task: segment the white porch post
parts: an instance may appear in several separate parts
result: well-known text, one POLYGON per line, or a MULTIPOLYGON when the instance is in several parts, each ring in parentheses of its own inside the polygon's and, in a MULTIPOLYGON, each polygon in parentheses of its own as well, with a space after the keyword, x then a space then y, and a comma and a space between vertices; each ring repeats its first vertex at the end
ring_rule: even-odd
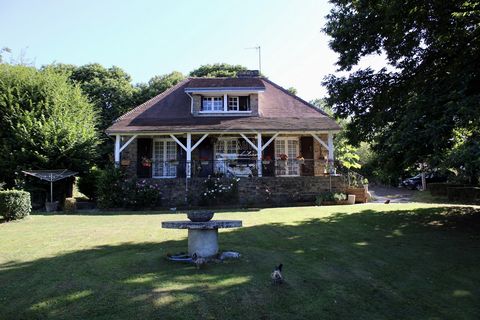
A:
POLYGON ((186 144, 187 142, 186 149, 186 176, 187 178, 191 178, 191 153, 192 149, 191 142, 191 133, 187 133, 187 139, 186 144))
POLYGON ((328 135, 328 160, 330 165, 331 165, 330 169, 330 173, 335 173, 335 170, 333 166, 334 164, 334 150, 333 137, 333 133, 329 132, 328 135))
POLYGON ((257 133, 257 163, 258 173, 258 177, 262 177, 262 149, 263 151, 262 144, 262 137, 261 133, 257 133))
POLYGON ((117 134, 115 139, 114 154, 114 158, 115 166, 118 167, 119 167, 120 163, 120 152, 121 136, 117 134))

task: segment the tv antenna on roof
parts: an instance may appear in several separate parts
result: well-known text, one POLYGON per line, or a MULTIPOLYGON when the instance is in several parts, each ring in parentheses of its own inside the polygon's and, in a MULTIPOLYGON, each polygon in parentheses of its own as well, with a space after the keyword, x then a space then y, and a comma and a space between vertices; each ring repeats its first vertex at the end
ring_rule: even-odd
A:
POLYGON ((258 65, 260 75, 261 73, 261 48, 258 44, 258 46, 245 48, 246 49, 253 49, 258 50, 258 65))

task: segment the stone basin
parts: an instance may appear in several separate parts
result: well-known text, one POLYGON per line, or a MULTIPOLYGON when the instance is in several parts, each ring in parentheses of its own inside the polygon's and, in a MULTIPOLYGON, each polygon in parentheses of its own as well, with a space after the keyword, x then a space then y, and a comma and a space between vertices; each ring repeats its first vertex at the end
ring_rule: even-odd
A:
POLYGON ((168 221, 162 222, 162 228, 177 229, 188 229, 188 252, 191 257, 195 252, 198 256, 207 258, 215 256, 218 252, 218 228, 231 228, 242 227, 242 220, 212 220, 205 222, 194 222, 186 220, 187 221, 168 221))

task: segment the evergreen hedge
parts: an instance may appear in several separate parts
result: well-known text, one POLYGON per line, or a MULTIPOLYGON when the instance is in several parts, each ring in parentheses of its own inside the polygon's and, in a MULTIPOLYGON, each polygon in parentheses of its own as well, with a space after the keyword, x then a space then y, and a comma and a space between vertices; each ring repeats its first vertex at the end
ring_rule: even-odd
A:
POLYGON ((21 219, 29 215, 31 211, 31 202, 30 195, 27 191, 12 190, 7 191, 0 191, 0 214, 8 221, 21 219))

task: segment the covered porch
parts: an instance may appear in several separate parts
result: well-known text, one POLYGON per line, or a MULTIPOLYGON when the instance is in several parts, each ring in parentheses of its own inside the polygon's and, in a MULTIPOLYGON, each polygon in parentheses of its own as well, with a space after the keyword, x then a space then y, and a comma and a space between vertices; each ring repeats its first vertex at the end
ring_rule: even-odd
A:
POLYGON ((275 177, 320 176, 335 174, 333 137, 336 131, 313 131, 311 132, 203 132, 116 134, 115 139, 114 160, 116 165, 124 169, 133 176, 158 179, 173 178, 188 178, 214 176, 237 177, 275 177))

